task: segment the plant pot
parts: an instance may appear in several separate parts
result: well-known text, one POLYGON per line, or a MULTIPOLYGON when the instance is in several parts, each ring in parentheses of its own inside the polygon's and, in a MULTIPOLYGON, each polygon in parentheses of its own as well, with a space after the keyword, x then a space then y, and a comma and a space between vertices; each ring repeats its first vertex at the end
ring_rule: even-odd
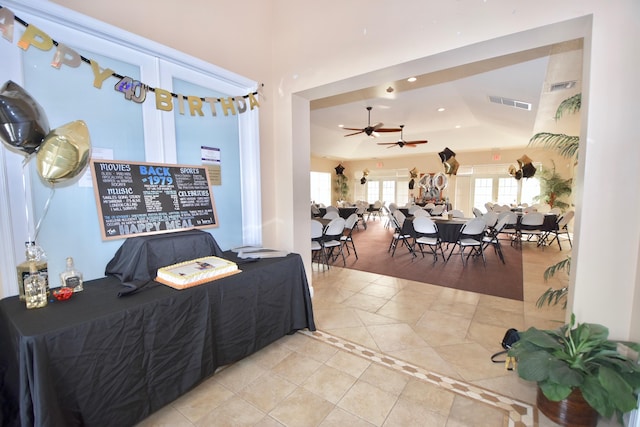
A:
POLYGON ((538 386, 536 404, 538 409, 551 420, 565 427, 596 427, 599 414, 584 399, 579 389, 574 389, 566 399, 559 401, 550 401, 544 394, 538 386))

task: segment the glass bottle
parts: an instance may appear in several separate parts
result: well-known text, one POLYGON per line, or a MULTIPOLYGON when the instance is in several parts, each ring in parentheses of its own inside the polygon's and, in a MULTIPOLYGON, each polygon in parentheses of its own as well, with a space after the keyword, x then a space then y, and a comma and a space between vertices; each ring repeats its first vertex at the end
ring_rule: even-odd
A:
POLYGON ((24 282, 26 278, 30 273, 30 264, 34 262, 39 273, 44 277, 47 295, 49 295, 48 272, 48 265, 45 254, 41 247, 32 241, 27 241, 25 244, 25 252, 26 260, 17 265, 18 287, 20 300, 25 300, 25 295, 24 282))
POLYGON ((30 271, 24 281, 24 289, 26 305, 27 309, 39 308, 47 306, 47 289, 45 276, 39 272, 35 261, 30 262, 30 271))
POLYGON ((72 288, 74 292, 78 292, 83 290, 83 277, 81 272, 75 269, 74 262, 72 257, 66 257, 66 269, 60 275, 61 287, 67 287, 72 288))

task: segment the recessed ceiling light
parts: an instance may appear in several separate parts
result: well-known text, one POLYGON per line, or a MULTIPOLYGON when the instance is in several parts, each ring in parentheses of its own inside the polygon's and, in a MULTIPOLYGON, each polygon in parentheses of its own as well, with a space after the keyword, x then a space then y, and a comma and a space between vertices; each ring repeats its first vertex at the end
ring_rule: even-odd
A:
POLYGON ((339 124, 338 127, 343 128, 344 126, 344 124, 339 124))
POLYGON ((446 110, 445 109, 444 107, 441 107, 437 109, 438 112, 442 112, 446 110))
POLYGON ((414 82, 418 79, 415 77, 411 77, 406 80, 409 82, 414 82))
POLYGON ((455 128, 458 129, 462 127, 461 125, 456 125, 455 128))

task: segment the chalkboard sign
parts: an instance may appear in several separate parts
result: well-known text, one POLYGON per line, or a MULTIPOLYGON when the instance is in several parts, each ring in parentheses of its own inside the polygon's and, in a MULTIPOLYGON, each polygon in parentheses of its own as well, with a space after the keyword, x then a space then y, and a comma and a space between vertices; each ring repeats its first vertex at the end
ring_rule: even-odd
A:
POLYGON ((205 167, 130 162, 93 159, 90 163, 103 240, 170 232, 187 229, 217 227, 218 223, 208 174, 205 167))

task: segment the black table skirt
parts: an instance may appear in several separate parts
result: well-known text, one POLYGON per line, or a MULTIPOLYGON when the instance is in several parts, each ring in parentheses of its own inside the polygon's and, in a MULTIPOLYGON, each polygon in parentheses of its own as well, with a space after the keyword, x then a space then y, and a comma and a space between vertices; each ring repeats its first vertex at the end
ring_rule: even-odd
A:
MULTIPOLYGON (((53 302, 44 308, 28 310, 17 297, 4 298, 0 303, 0 378, 2 411, 0 424, 8 426, 125 426, 134 424, 191 389, 219 367, 239 360, 284 336, 301 329, 315 330, 311 301, 304 267, 300 255, 291 254, 286 257, 267 259, 240 265, 241 273, 188 289, 178 290, 153 282, 142 290, 124 297, 117 297, 123 286, 114 276, 85 282, 84 290, 65 302, 53 302)), ((225 251, 224 258, 236 260, 233 253, 225 251)))
MULTIPOLYGON (((338 208, 339 214, 340 217, 346 219, 352 214, 357 212, 357 208, 355 207, 350 207, 348 208, 338 208)), ((324 217, 326 213, 326 208, 319 208, 320 212, 320 217, 324 217)))
MULTIPOLYGON (((438 228, 438 234, 442 242, 449 243, 455 243, 466 220, 441 220, 431 218, 436 224, 438 228)), ((415 237, 416 233, 413 226, 413 217, 407 217, 403 225, 402 233, 415 237)))

